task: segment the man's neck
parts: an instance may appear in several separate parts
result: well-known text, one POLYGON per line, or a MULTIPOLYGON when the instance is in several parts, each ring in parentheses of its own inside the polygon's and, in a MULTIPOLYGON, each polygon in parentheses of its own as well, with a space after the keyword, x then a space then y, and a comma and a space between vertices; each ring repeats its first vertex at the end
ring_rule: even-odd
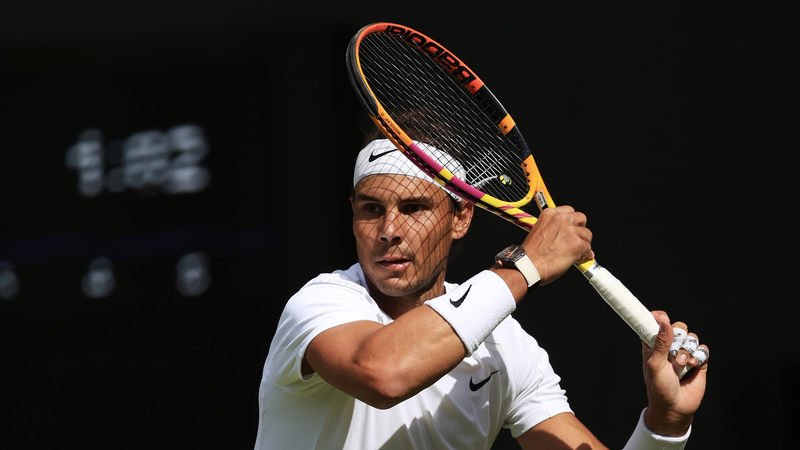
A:
POLYGON ((366 277, 365 277, 370 295, 376 302, 382 311, 394 320, 409 311, 424 304, 428 300, 445 294, 444 281, 444 272, 442 271, 425 287, 408 295, 402 296, 390 296, 383 293, 366 277))

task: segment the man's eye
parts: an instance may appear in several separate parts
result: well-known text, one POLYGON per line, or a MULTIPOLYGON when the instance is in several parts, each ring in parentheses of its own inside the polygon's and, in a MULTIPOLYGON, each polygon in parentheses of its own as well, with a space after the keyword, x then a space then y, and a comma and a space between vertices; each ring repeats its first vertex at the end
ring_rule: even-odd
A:
POLYGON ((416 204, 408 204, 410 205, 406 205, 404 209, 406 210, 405 212, 409 214, 417 213, 422 211, 426 208, 422 205, 416 204))
POLYGON ((380 206, 376 204, 366 204, 364 208, 365 211, 369 213, 376 213, 380 211, 380 206))

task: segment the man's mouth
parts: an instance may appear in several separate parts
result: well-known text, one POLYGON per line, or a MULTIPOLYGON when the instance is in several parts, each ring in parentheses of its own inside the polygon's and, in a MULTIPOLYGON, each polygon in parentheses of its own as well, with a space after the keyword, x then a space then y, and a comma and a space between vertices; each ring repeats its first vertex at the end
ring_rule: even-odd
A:
POLYGON ((397 271, 403 270, 409 266, 411 262, 409 259, 401 258, 386 258, 377 261, 377 264, 382 266, 390 270, 397 271))

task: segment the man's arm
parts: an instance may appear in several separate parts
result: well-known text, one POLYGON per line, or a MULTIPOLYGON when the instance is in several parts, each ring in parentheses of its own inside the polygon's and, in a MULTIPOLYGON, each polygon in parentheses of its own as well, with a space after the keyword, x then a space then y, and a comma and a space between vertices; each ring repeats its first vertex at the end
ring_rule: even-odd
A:
POLYGON ((562 413, 540 423, 518 437, 517 440, 523 450, 589 450, 608 449, 571 413, 562 413))
POLYGON ((351 322, 324 331, 314 338, 307 348, 303 362, 303 376, 316 372, 327 382, 338 389, 374 407, 383 409, 391 407, 412 396, 433 383, 454 368, 465 356, 464 344, 449 324, 431 308, 422 306, 405 313, 392 323, 385 325, 370 321, 351 322))

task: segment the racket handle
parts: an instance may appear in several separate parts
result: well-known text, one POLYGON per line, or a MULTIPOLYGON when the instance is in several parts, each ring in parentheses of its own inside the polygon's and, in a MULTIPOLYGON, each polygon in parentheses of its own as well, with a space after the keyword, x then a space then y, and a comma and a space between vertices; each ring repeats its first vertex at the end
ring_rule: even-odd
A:
POLYGON ((605 268, 595 262, 589 267, 583 273, 590 283, 619 316, 631 327, 648 346, 653 347, 655 338, 659 330, 659 326, 649 310, 615 277, 605 268))
MULTIPOLYGON (((628 324, 649 347, 653 348, 656 335, 659 330, 659 326, 649 310, 615 277, 606 269, 593 260, 587 268, 583 266, 578 267, 590 283, 619 316, 628 324)), ((683 377, 691 368, 688 364, 682 367, 672 362, 679 377, 683 377)))

